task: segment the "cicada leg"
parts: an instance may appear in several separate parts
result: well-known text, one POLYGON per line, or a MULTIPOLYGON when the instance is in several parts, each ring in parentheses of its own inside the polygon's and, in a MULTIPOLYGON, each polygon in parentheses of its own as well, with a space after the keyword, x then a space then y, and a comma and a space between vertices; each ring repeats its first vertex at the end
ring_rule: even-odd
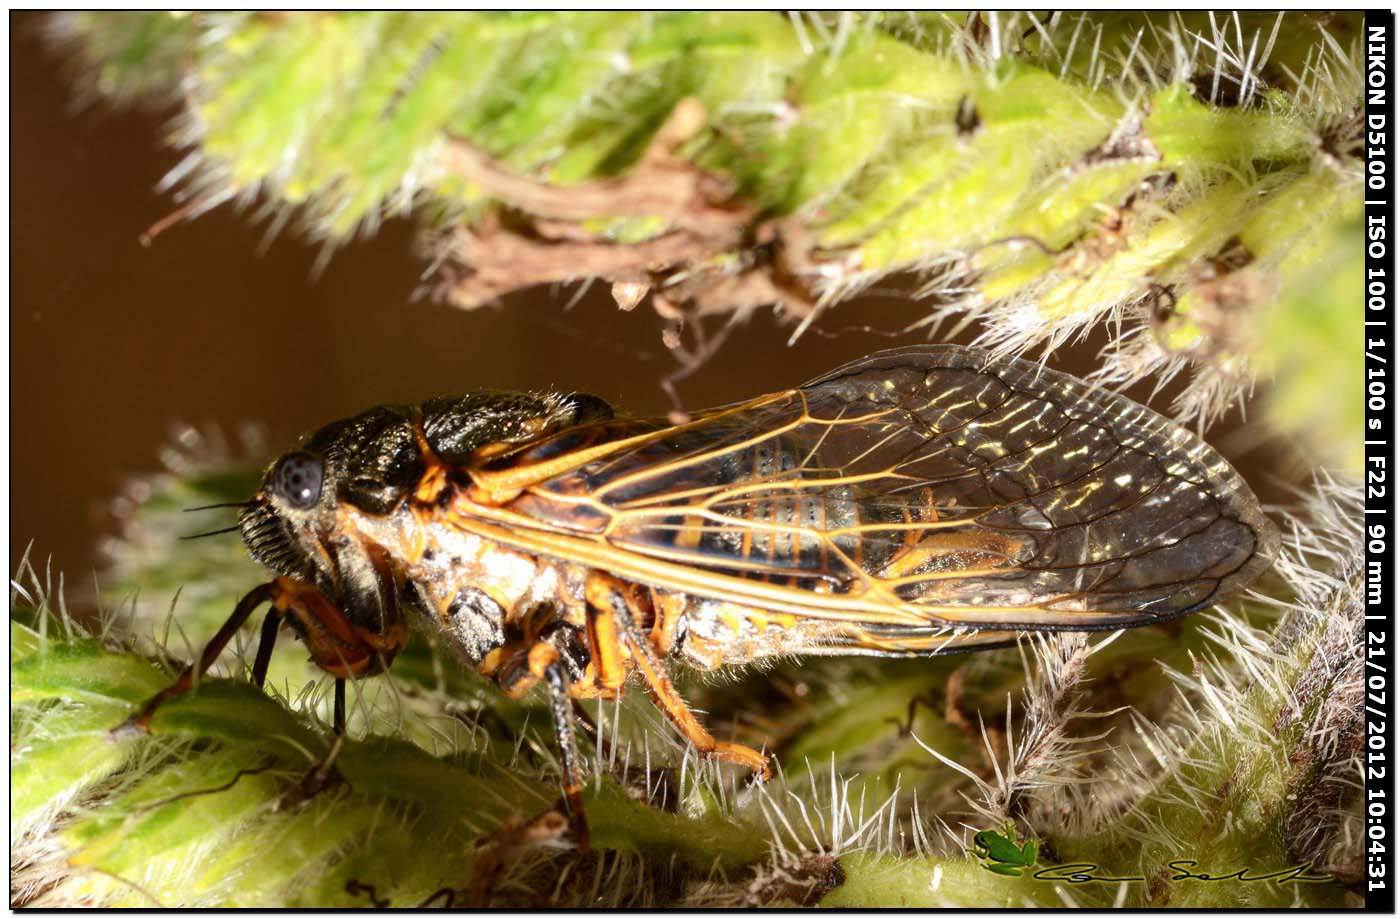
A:
POLYGON ((333 741, 327 753, 304 774, 297 784, 287 789, 278 800, 275 809, 281 811, 296 807, 330 787, 345 783, 345 779, 334 766, 344 747, 346 728, 346 678, 336 678, 334 682, 333 709, 333 741))
MULTIPOLYGON (((241 599, 228 619, 203 649, 197 662, 186 668, 172 685, 154 695, 135 713, 109 733, 115 740, 149 732, 150 720, 161 705, 191 690, 197 678, 207 672, 230 641, 258 606, 275 598, 277 590, 277 581, 257 586, 241 599)), ((271 648, 270 632, 275 637, 276 627, 270 628, 265 621, 256 661, 270 658, 271 648)), ((261 673, 265 678, 266 662, 261 665, 261 673)), ((255 676, 259 673, 255 662, 255 676)))
MULTIPOLYGON (((252 674, 254 685, 263 686, 281 620, 294 619, 317 665, 343 682, 346 677, 375 674, 385 669, 406 640, 404 624, 395 622, 379 634, 351 624, 339 610, 313 586, 283 576, 253 589, 239 601, 232 614, 203 649, 197 661, 185 669, 173 684, 153 696, 111 734, 117 738, 148 732, 151 719, 161 705, 190 691, 198 677, 206 673, 255 609, 266 601, 273 607, 263 622, 252 674)), ((341 691, 343 716, 343 685, 341 691)))
MULTIPOLYGON (((758 751, 741 744, 716 740, 695 716, 674 687, 657 652, 638 624, 633 605, 637 603, 621 581, 595 571, 586 583, 586 597, 590 610, 590 617, 609 625, 596 629, 596 635, 612 634, 619 636, 615 641, 625 647, 609 649, 619 659, 627 652, 657 705, 674 726, 703 756, 745 766, 766 781, 771 775, 767 757, 758 751)), ((601 657, 605 650, 600 647, 592 650, 601 657)), ((596 628, 589 628, 591 638, 596 628)))
POLYGON ((564 803, 574 830, 577 847, 582 852, 589 851, 590 837, 581 795, 583 783, 575 735, 575 725, 568 677, 561 664, 558 649, 547 641, 537 641, 522 653, 517 651, 499 673, 498 680, 506 696, 518 699, 543 680, 550 692, 550 710, 560 752, 564 803))
POLYGON ((267 673, 278 632, 282 624, 281 613, 274 607, 268 611, 263 620, 251 675, 254 686, 260 690, 264 687, 267 673))
MULTIPOLYGON (((334 686, 332 727, 334 740, 326 756, 305 775, 293 791, 289 791, 278 803, 283 808, 313 796, 333 782, 331 777, 340 778, 334 771, 334 763, 343 747, 346 728, 346 690, 344 678, 336 678, 334 686)), ((251 676, 253 684, 260 689, 264 687, 272 653, 278 632, 282 623, 283 612, 275 604, 268 612, 263 621, 251 676)))
POLYGON ((154 695, 110 734, 115 740, 149 732, 151 719, 160 706, 192 690, 198 677, 204 675, 258 606, 265 602, 272 604, 262 623, 251 675, 253 685, 263 688, 277 636, 283 621, 290 617, 297 621, 318 665, 335 676, 333 712, 334 739, 328 752, 282 800, 281 807, 297 803, 342 780, 333 765, 344 745, 346 718, 345 682, 347 675, 382 670, 402 643, 402 631, 394 629, 381 636, 364 634, 348 624, 341 613, 312 586, 281 577, 253 589, 239 601, 232 614, 202 650, 197 661, 185 669, 172 685, 154 695))
POLYGON ((545 680, 550 689, 551 711, 561 756, 563 792, 575 832, 577 847, 583 853, 590 848, 590 836, 581 794, 583 783, 574 729, 572 702, 569 694, 567 678, 557 660, 547 667, 544 674, 545 680))
POLYGON ((627 679, 627 671, 624 663, 625 651, 623 643, 619 640, 617 619, 610 603, 596 604, 589 601, 587 616, 587 635, 594 666, 593 681, 601 695, 612 697, 627 679))

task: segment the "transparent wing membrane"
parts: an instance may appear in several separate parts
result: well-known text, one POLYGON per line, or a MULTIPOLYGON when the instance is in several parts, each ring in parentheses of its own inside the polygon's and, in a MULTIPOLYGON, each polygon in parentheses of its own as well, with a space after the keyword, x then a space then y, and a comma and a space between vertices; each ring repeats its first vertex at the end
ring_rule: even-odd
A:
POLYGON ((982 352, 946 345, 883 351, 798 388, 704 414, 690 424, 660 430, 655 422, 610 422, 563 432, 504 459, 514 473, 548 463, 551 475, 530 485, 503 508, 525 528, 575 537, 646 573, 645 581, 723 599, 781 597, 789 610, 811 605, 815 615, 878 624, 894 640, 937 645, 953 630, 1109 629, 1171 618, 1206 606, 1253 580, 1274 555, 1278 537, 1240 476, 1212 448, 1162 417, 1128 400, 1022 360, 989 362, 982 352), (584 451, 593 458, 560 473, 557 458, 584 451), (684 568, 683 584, 667 574, 684 568))

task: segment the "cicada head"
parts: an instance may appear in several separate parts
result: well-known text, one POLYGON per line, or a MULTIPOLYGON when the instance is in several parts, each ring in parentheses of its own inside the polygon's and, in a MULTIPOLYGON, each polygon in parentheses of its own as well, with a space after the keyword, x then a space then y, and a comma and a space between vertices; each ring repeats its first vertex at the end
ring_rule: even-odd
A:
POLYGON ((268 467, 259 490, 240 518, 241 535, 254 559, 282 575, 317 589, 353 626, 381 636, 401 623, 400 608, 416 601, 402 580, 394 557, 354 525, 357 516, 386 517, 396 513, 415 491, 430 462, 456 467, 469 462, 473 455, 488 445, 520 443, 567 425, 608 416, 610 410, 596 397, 578 394, 566 396, 481 391, 432 399, 420 406, 384 405, 320 428, 268 467))

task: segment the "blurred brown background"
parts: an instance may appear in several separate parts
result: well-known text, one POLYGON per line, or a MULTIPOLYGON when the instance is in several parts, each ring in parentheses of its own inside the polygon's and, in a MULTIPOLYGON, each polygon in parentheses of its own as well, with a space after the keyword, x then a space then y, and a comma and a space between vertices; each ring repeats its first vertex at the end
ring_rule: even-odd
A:
MULTIPOLYGON (((227 206, 167 232, 146 249, 139 244, 141 232, 176 206, 153 187, 179 157, 160 142, 169 112, 77 108, 61 55, 44 45, 37 14, 14 14, 11 20, 11 571, 31 539, 37 561, 50 556, 73 584, 90 583, 98 536, 113 529, 108 506, 128 474, 159 469, 158 452, 178 422, 263 422, 275 448, 308 429, 380 402, 407 401, 476 387, 577 389, 595 392, 634 413, 660 413, 670 406, 657 381, 675 365, 659 339, 661 326, 648 307, 622 314, 600 284, 565 312, 575 290, 534 290, 472 313, 413 297, 425 264, 413 253, 411 226, 393 222, 373 240, 343 247, 314 278, 317 248, 286 232, 261 253, 264 230, 227 206)), ((705 367, 678 387, 686 407, 698 408, 785 387, 855 357, 901 341, 858 332, 806 336, 792 349, 785 344, 789 331, 764 314, 736 333, 705 367)), ((824 323, 831 330, 862 324, 897 330, 924 311, 891 293, 844 304, 824 323)), ((1063 369, 1083 369, 1092 345, 1053 361, 1063 369)))
MULTIPOLYGON (((158 469, 157 453, 178 422, 263 422, 275 447, 305 430, 377 403, 410 400, 477 387, 517 389, 557 387, 592 391, 636 413, 665 412, 670 404, 656 382, 676 365, 660 341, 661 325, 647 307, 621 314, 600 284, 565 313, 575 289, 529 291, 496 307, 468 312, 414 297, 423 269, 408 223, 392 223, 372 241, 347 245, 314 277, 318 248, 286 232, 263 250, 264 229, 228 206, 168 231, 144 249, 140 233, 176 206, 153 188, 180 157, 160 143, 169 112, 78 108, 64 58, 41 39, 41 16, 12 16, 11 233, 11 570, 32 538, 36 559, 50 555, 75 584, 89 582, 98 533, 112 530, 107 505, 129 473, 158 469)), ((792 384, 887 342, 869 335, 807 336, 796 348, 785 348, 788 330, 762 315, 729 341, 718 357, 678 389, 687 407, 701 407, 792 384)), ((864 321, 895 329, 920 311, 894 298, 875 298, 864 321)))

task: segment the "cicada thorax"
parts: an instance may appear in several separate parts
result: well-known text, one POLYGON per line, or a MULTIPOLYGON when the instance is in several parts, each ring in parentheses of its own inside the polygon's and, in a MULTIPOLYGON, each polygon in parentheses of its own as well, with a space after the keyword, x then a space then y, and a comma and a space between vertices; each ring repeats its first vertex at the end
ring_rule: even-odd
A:
POLYGON ((382 546, 395 562, 396 578, 419 625, 445 640, 458 657, 474 665, 519 634, 526 615, 544 605, 566 610, 572 597, 561 566, 541 562, 537 557, 498 544, 452 525, 436 502, 428 505, 405 504, 396 514, 378 516, 347 512, 346 526, 360 538, 382 546))
POLYGON ((510 639, 517 611, 559 596, 551 569, 538 567, 528 555, 484 543, 479 537, 444 524, 442 512, 449 499, 469 484, 464 468, 495 448, 534 440, 565 427, 608 417, 612 411, 597 397, 541 395, 481 391, 409 405, 383 405, 319 429, 269 469, 262 488, 241 516, 244 539, 255 558, 277 571, 300 597, 322 596, 324 603, 298 602, 299 612, 287 616, 323 668, 340 675, 358 675, 386 667, 410 619, 446 637, 450 646, 466 660, 477 662, 510 639), (376 659, 347 669, 343 660, 376 659), (396 638, 392 648, 380 636, 396 638))

